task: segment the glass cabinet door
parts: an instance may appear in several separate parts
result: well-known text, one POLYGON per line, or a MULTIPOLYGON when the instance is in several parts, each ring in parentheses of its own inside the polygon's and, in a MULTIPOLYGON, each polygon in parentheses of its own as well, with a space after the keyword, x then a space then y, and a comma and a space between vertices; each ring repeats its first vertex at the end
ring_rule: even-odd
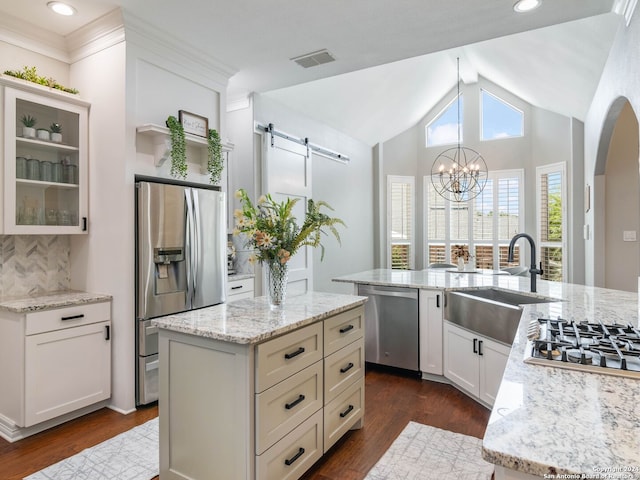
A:
POLYGON ((26 234, 41 233, 82 233, 86 231, 87 221, 87 106, 6 87, 5 92, 5 186, 4 233, 22 233, 26 234))

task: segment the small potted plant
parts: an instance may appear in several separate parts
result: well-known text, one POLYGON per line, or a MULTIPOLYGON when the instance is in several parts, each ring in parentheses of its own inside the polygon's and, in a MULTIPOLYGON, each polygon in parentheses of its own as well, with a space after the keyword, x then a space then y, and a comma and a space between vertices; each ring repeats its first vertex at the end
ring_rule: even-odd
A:
POLYGON ((40 140, 49 141, 50 139, 50 131, 44 128, 38 128, 36 134, 37 132, 37 138, 40 140))
POLYGON ((62 128, 60 124, 56 123, 52 123, 50 127, 51 137, 51 141, 55 142, 56 143, 61 143, 62 141, 62 128))
POLYGON ((36 118, 26 114, 22 116, 21 121, 23 125, 22 134, 23 132, 23 137, 28 138, 35 138, 36 134, 35 125, 37 121, 36 118))

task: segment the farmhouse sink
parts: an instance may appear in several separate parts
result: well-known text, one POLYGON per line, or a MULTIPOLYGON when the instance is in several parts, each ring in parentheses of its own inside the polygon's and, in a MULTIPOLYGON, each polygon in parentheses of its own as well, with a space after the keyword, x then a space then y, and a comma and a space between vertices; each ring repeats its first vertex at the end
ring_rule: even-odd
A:
POLYGON ((534 303, 547 303, 557 301, 556 299, 536 297, 524 294, 492 288, 483 289, 447 292, 447 298, 444 315, 445 319, 462 327, 510 346, 513 342, 523 310, 520 305, 534 303))

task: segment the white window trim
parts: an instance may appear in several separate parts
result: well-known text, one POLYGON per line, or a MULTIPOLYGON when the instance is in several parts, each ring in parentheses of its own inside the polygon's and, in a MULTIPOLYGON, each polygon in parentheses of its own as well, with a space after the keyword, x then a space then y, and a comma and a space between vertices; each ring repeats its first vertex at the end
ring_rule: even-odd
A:
POLYGON ((542 175, 561 171, 562 176, 561 187, 562 211, 562 241, 560 245, 562 249, 562 269, 563 281, 568 282, 568 272, 567 237, 568 233, 567 226, 568 199, 567 180, 567 167, 566 162, 560 162, 536 167, 536 239, 537 249, 536 256, 539 263, 542 259, 541 250, 543 246, 548 247, 554 247, 558 245, 558 242, 542 242, 540 233, 541 217, 541 211, 540 207, 541 199, 541 182, 540 180, 542 175))
POLYGON ((411 176, 407 176, 387 175, 387 188, 386 192, 387 202, 386 208, 387 212, 386 219, 386 256, 387 268, 391 269, 392 265, 391 252, 392 241, 391 236, 392 211, 391 204, 391 183, 402 183, 409 184, 412 190, 411 201, 411 217, 410 222, 412 235, 411 236, 410 246, 409 269, 415 269, 415 247, 416 243, 415 216, 415 199, 416 195, 415 186, 415 177, 411 176))
POLYGON ((497 141, 504 139, 520 138, 524 137, 524 133, 525 127, 524 125, 525 119, 524 111, 511 103, 505 100, 501 97, 489 91, 488 89, 480 88, 480 93, 479 97, 480 101, 480 106, 479 110, 480 116, 479 120, 480 138, 480 142, 497 141), (520 112, 522 116, 521 131, 520 135, 510 135, 505 137, 493 138, 484 138, 483 124, 484 112, 483 92, 485 92, 518 112, 520 112))
MULTIPOLYGON (((426 217, 428 210, 428 188, 431 183, 431 176, 427 175, 423 177, 423 201, 424 215, 423 230, 424 246, 423 255, 425 268, 429 262, 429 243, 445 243, 445 262, 451 263, 451 245, 454 243, 465 243, 464 241, 451 241, 449 206, 451 202, 445 202, 446 213, 445 216, 445 239, 430 239, 428 229, 428 221, 426 221, 426 217)), ((510 178, 517 177, 519 182, 519 210, 518 214, 519 224, 518 228, 520 232, 524 231, 525 201, 524 169, 505 169, 507 170, 488 171, 488 178, 496 182, 501 178, 510 178)), ((469 215, 468 224, 469 234, 467 242, 469 246, 469 251, 474 253, 476 243, 483 245, 488 243, 485 241, 480 241, 476 242, 473 237, 473 212, 475 208, 474 200, 471 200, 472 204, 472 209, 469 215)), ((496 262, 499 257, 499 245, 506 240, 497 239, 498 223, 498 215, 494 215, 493 222, 493 227, 494 237, 491 241, 491 244, 494 248, 494 269, 496 266, 496 262)), ((494 188, 494 205, 497 205, 498 188, 494 188)), ((520 255, 520 261, 523 265, 523 255, 520 255)))

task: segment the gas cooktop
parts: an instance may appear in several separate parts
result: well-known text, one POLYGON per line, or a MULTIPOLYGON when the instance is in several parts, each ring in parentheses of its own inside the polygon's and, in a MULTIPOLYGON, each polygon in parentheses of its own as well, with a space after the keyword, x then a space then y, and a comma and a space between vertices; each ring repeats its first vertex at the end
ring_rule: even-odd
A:
POLYGON ((640 329, 631 325, 610 324, 568 321, 563 319, 547 319, 541 318, 530 325, 528 346, 524 361, 529 363, 622 376, 640 378, 640 329))

